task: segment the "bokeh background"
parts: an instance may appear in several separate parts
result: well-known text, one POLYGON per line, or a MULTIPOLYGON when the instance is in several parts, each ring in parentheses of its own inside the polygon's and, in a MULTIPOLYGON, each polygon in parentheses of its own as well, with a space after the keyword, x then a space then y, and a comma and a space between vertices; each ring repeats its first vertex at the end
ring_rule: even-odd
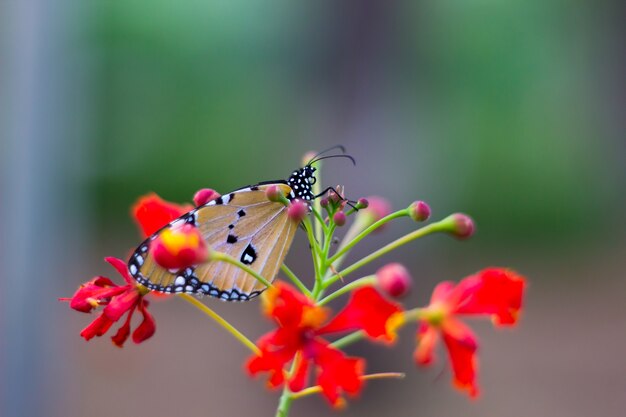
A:
MULTIPOLYGON (((347 416, 622 416, 626 411, 624 227, 626 64, 622 2, 570 0, 264 1, 130 1, 4 0, 0 10, 0 416, 212 416, 273 415, 278 397, 241 370, 247 350, 181 300, 155 302, 151 309, 157 319, 158 333, 148 343, 115 349, 106 337, 86 343, 77 334, 91 320, 56 301, 96 274, 115 276, 102 257, 123 255, 140 240, 127 212, 137 196, 152 190, 170 200, 189 201, 197 188, 211 187, 224 192, 248 183, 285 177, 308 151, 343 143, 358 162, 356 167, 337 159, 326 163, 322 179, 326 185, 344 184, 349 198, 384 194, 398 209, 419 198, 429 202, 437 219, 461 210, 477 220, 478 234, 462 243, 446 236, 432 236, 406 246, 362 273, 395 259, 411 267, 416 283, 408 304, 425 303, 436 281, 463 277, 487 265, 510 266, 529 276, 530 286, 522 324, 512 331, 495 331, 486 323, 475 324, 481 339, 480 368, 481 398, 474 403, 452 389, 445 360, 425 372, 412 366, 413 330, 407 328, 394 350, 364 343, 349 347, 349 353, 367 356, 370 371, 406 371, 404 381, 373 381, 343 414, 347 416)), ((258 314, 258 303, 229 304, 205 300, 254 339, 271 327, 258 314)), ((416 226, 406 219, 358 247, 353 256, 361 256, 416 226)), ((298 235, 287 264, 305 277, 310 269, 303 235, 298 235)), ((293 416, 314 416, 332 413, 318 397, 294 403, 293 416)))

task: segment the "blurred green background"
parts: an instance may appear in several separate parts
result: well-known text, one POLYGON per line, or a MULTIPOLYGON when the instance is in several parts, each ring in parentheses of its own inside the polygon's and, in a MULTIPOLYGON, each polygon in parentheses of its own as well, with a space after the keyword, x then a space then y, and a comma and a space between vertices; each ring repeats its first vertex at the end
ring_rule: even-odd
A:
MULTIPOLYGON (((624 415, 626 382, 623 262, 624 257, 625 113, 624 7, 620 2, 452 0, 404 1, 192 1, 58 2, 8 0, 0 4, 0 222, 3 231, 0 243, 0 416, 272 415, 277 400, 257 381, 250 381, 241 368, 247 351, 180 302, 154 303, 158 332, 147 344, 116 350, 104 339, 86 343, 77 335, 90 318, 73 313, 56 298, 71 295, 78 284, 97 274, 112 275, 102 256, 124 256, 139 240, 128 211, 137 196, 153 190, 171 201, 189 201, 196 190, 206 186, 225 192, 246 184, 286 177, 307 152, 342 143, 357 161, 356 168, 340 160, 327 161, 322 178, 325 185, 344 184, 349 198, 382 194, 398 209, 419 198, 428 201, 436 219, 460 210, 474 216, 479 232, 467 243, 436 236, 403 248, 385 261, 401 260, 412 269, 417 284, 409 303, 424 303, 436 281, 460 278, 490 264, 513 267, 529 277, 528 307, 522 325, 513 332, 496 332, 480 324, 482 399, 471 403, 450 388, 444 360, 433 371, 417 372, 411 362, 413 334, 408 329, 393 353, 377 346, 357 345, 350 352, 367 356, 372 371, 408 371, 407 380, 371 383, 344 415, 448 416, 553 416, 624 415)), ((268 328, 254 303, 231 305, 206 300, 253 338, 268 328)), ((399 223, 356 250, 359 257, 416 226, 407 221, 399 223)), ((298 235, 288 263, 304 276, 308 270, 304 237, 298 235)), ((292 415, 319 415, 328 411, 322 400, 315 398, 295 404, 292 415)))

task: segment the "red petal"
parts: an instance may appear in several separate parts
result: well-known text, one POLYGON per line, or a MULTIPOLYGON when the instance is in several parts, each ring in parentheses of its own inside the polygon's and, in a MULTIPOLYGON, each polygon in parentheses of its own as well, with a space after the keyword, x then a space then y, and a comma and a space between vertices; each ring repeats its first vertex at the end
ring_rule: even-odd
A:
POLYGON ((180 205, 165 201, 155 194, 151 193, 140 198, 133 206, 131 210, 132 216, 138 224, 144 237, 150 236, 169 223, 194 208, 190 205, 180 205))
POLYGON ((124 323, 118 330, 115 335, 111 337, 112 340, 115 345, 121 348, 127 339, 130 333, 130 325, 134 310, 133 308, 128 314, 126 319, 124 323))
POLYGON ((393 315, 402 311, 401 307, 384 299, 376 289, 372 287, 364 287, 354 291, 346 307, 341 311, 325 326, 316 333, 321 334, 353 330, 363 330, 369 336, 373 338, 379 338, 388 341, 392 341, 395 337, 394 329, 390 325, 390 319, 393 315))
POLYGON ((98 277, 93 279, 93 280, 81 285, 71 299, 60 299, 63 301, 70 301, 70 307, 78 311, 85 312, 90 312, 99 305, 106 305, 110 300, 110 298, 124 291, 124 287, 119 287, 106 277, 98 277))
POLYGON ((438 303, 446 302, 449 300, 450 296, 456 285, 453 281, 443 281, 436 286, 431 296, 431 304, 438 303))
POLYGON ((135 286, 127 288, 125 292, 112 298, 111 302, 103 309, 103 314, 113 321, 117 321, 127 312, 134 309, 139 301, 141 296, 135 286))
MULTIPOLYGON (((467 392, 470 396, 475 397, 478 395, 478 389, 476 379, 477 360, 475 355, 477 348, 476 341, 467 335, 465 331, 458 331, 453 332, 444 331, 443 338, 446 345, 451 363, 454 376, 454 385, 459 389, 467 392)), ((458 325, 459 322, 454 325, 458 325)))
POLYGON ((492 315, 495 323, 499 325, 512 325, 516 323, 519 310, 521 309, 525 282, 524 278, 509 270, 497 268, 491 268, 482 271, 461 281, 458 286, 456 291, 462 294, 460 303, 454 311, 458 314, 485 314, 492 315))
POLYGON ((423 366, 428 365, 434 361, 434 349, 439 339, 439 331, 434 327, 424 322, 420 322, 417 338, 418 343, 414 354, 414 358, 417 364, 423 366))
POLYGON ((275 321, 282 327, 299 327, 302 321, 305 308, 314 306, 313 302, 289 285, 283 282, 276 282, 273 287, 265 291, 262 296, 263 307, 264 313, 275 321))
POLYGON ((91 339, 95 336, 101 336, 106 333, 111 326, 114 322, 106 317, 104 314, 100 314, 97 318, 84 329, 81 331, 80 335, 87 341, 91 339))
POLYGON ((317 380, 317 384, 321 387, 324 395, 332 405, 337 406, 343 405, 340 396, 343 391, 354 396, 360 392, 363 383, 362 378, 365 366, 365 361, 360 358, 348 358, 339 350, 327 346, 324 350, 320 351, 315 360, 320 369, 317 380))
POLYGON ((299 392, 306 387, 308 378, 310 366, 311 364, 309 359, 300 357, 297 364, 295 371, 289 382, 289 389, 293 392, 299 392))
POLYGON ((148 302, 142 299, 139 303, 138 306, 139 311, 143 314, 143 320, 139 326, 135 330, 132 335, 133 342, 138 344, 146 340, 154 335, 156 328, 155 321, 151 314, 147 310, 148 302))
POLYGON ((441 329, 443 334, 453 338, 462 344, 472 349, 476 350, 478 345, 477 338, 470 328, 465 324, 459 320, 454 317, 448 317, 444 322, 441 329))
POLYGON ((128 270, 127 264, 122 260, 118 258, 112 257, 108 257, 104 259, 107 262, 117 270, 119 274, 123 277, 127 284, 134 284, 135 282, 131 276, 128 270))
MULTIPOLYGON (((263 346, 259 355, 251 357, 246 364, 246 368, 250 375, 254 376, 262 372, 268 372, 270 375, 268 382, 270 387, 274 388, 283 384, 284 380, 284 373, 283 369, 288 362, 292 360, 296 352, 290 349, 283 348, 281 349, 271 349, 271 346, 263 346)), ((271 337, 271 332, 263 338, 271 337)))

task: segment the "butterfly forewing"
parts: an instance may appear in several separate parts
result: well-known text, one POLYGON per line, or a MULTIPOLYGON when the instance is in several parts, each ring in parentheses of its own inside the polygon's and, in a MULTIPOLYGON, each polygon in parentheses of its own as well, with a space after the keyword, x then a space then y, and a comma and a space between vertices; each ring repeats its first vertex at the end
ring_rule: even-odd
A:
MULTIPOLYGON (((235 191, 194 210, 171 223, 167 227, 177 227, 186 223, 195 224, 209 247, 214 250, 226 253, 247 265, 268 280, 272 281, 285 257, 293 239, 297 226, 288 216, 286 208, 283 204, 268 201, 265 191, 271 184, 264 184, 235 191)), ((246 300, 255 296, 265 289, 264 285, 236 266, 223 262, 210 262, 176 271, 168 270, 157 265, 148 249, 149 243, 156 235, 148 239, 135 251, 129 263, 130 272, 138 282, 152 290, 168 293, 202 293, 228 300, 246 300)), ((287 196, 291 193, 291 189, 287 184, 276 183, 287 196)))

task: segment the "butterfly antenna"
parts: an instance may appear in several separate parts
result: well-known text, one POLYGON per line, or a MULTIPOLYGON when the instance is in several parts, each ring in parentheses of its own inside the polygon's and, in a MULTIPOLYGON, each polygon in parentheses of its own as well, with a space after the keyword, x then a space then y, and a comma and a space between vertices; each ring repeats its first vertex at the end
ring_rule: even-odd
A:
POLYGON ((321 160, 333 158, 346 158, 350 160, 353 164, 353 165, 357 165, 355 160, 352 156, 345 154, 338 154, 336 155, 331 155, 319 157, 310 161, 307 165, 308 167, 312 164, 321 160))
POLYGON ((309 162, 306 164, 307 166, 311 164, 315 161, 315 159, 326 153, 327 153, 336 149, 339 149, 344 155, 345 153, 345 147, 341 145, 336 145, 319 152, 311 158, 309 162))

